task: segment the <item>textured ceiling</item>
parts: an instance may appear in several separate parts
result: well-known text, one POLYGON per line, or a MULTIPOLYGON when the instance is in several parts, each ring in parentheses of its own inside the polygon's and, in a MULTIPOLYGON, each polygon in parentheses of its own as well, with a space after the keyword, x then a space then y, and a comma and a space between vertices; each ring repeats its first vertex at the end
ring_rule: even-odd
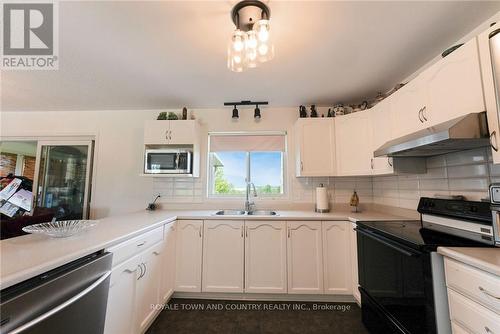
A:
POLYGON ((357 100, 373 96, 379 91, 386 91, 432 59, 450 45, 500 10, 500 2, 459 1, 431 2, 396 2, 270 1, 271 15, 271 33, 275 41, 276 56, 274 60, 258 68, 241 73, 232 73, 226 67, 226 50, 228 39, 233 28, 229 13, 235 1, 187 1, 60 2, 59 71, 5 71, 1 73, 2 110, 80 110, 177 108, 185 105, 191 108, 221 107, 224 101, 248 99, 268 100, 271 108, 313 103, 323 105, 357 100))

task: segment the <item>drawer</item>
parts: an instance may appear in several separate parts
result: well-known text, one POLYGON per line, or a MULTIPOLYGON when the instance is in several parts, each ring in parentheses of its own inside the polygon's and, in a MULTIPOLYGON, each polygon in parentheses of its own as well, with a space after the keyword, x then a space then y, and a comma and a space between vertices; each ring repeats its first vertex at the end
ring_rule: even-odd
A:
POLYGON ((500 277, 496 276, 462 263, 446 258, 445 259, 446 282, 448 287, 460 292, 474 300, 484 305, 499 314, 500 314, 500 277))
POLYGON ((453 320, 451 324, 452 329, 452 333, 455 334, 472 334, 455 322, 453 320))
POLYGON ((109 252, 113 253, 113 258, 112 265, 113 267, 119 264, 125 260, 158 243, 163 240, 163 226, 162 226, 121 243, 108 249, 109 252))
MULTIPOLYGON (((473 333, 496 334, 500 333, 500 316, 486 308, 462 295, 454 290, 448 289, 448 294, 450 313, 452 322, 461 327, 467 332, 473 333)), ((459 330, 458 333, 462 333, 459 330)))

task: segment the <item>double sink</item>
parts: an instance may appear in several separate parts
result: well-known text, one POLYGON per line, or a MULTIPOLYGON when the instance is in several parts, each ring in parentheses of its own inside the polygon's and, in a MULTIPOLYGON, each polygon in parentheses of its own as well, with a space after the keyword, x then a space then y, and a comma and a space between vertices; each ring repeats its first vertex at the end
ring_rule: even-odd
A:
POLYGON ((219 216, 242 216, 246 215, 253 216, 276 216, 278 215, 276 211, 262 210, 242 211, 244 210, 219 210, 221 211, 217 211, 214 215, 219 216))

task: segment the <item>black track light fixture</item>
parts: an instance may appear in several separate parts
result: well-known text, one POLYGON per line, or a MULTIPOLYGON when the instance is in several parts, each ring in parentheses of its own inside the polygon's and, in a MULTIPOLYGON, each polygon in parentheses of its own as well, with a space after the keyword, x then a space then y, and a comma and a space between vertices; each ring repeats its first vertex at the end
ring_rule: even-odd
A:
POLYGON ((257 120, 261 119, 261 111, 259 107, 259 105, 268 105, 268 101, 262 101, 256 102, 248 100, 242 100, 244 101, 236 102, 226 102, 225 101, 224 106, 233 106, 232 117, 232 119, 236 120, 239 119, 239 115, 238 111, 237 106, 250 106, 254 105, 255 106, 254 113, 254 118, 257 120))
POLYGON ((254 111, 254 119, 258 120, 261 119, 260 107, 259 109, 258 104, 256 104, 256 107, 254 111))
POLYGON ((239 115, 238 110, 236 107, 236 105, 234 105, 234 107, 232 111, 232 119, 239 119, 239 115))

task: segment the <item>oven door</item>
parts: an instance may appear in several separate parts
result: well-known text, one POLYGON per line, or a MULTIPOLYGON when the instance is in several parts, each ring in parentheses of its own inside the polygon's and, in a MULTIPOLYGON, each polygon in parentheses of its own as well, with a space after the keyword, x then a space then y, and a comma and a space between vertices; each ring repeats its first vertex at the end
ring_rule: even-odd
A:
POLYGON ((173 150, 146 150, 145 155, 145 173, 150 174, 191 174, 191 152, 187 151, 173 150))
POLYGON ((374 231, 359 226, 356 229, 357 235, 359 282, 362 295, 362 307, 363 321, 366 327, 373 332, 378 332, 382 331, 400 333, 435 333, 435 321, 432 292, 432 278, 430 260, 430 254, 422 252, 374 231))

